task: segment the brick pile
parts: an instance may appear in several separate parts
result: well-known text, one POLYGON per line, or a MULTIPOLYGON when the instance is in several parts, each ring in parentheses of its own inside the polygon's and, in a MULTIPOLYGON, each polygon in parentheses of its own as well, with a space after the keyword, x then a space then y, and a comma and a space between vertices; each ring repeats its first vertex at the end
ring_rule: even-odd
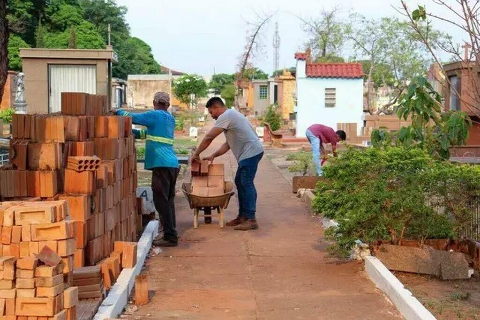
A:
POLYGON ((60 257, 45 245, 38 256, 32 256, 18 259, 12 256, 6 256, 0 257, 0 272, 1 276, 0 285, 0 315, 1 319, 24 320, 72 320, 77 319, 76 313, 76 309, 78 301, 78 288, 71 286, 70 282, 66 281, 63 273, 65 268, 64 263, 60 257))
MULTIPOLYGON (((20 200, 25 201, 40 201, 64 200, 68 203, 70 220, 66 225, 76 232, 76 246, 72 263, 75 268, 96 264, 113 252, 115 241, 136 241, 138 213, 137 209, 136 186, 137 182, 135 141, 133 136, 131 117, 106 116, 106 97, 77 93, 62 93, 62 114, 40 115, 13 115, 13 131, 10 147, 10 164, 0 168, 0 195, 4 201, 20 200)), ((6 251, 16 250, 18 246, 15 242, 13 246, 7 247, 6 251)), ((54 224, 63 220, 56 220, 48 223, 54 224)))
POLYGON ((191 167, 192 182, 191 185, 191 193, 194 195, 204 197, 212 197, 219 196, 225 194, 225 187, 224 164, 211 164, 207 161, 202 161, 200 162, 192 162, 191 167))

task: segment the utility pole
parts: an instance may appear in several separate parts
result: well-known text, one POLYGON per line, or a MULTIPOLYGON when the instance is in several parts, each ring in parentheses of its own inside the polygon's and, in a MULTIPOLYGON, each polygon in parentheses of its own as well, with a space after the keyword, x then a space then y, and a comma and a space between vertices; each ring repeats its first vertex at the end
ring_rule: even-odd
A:
POLYGON ((274 72, 279 69, 279 60, 280 56, 279 52, 280 44, 280 39, 281 41, 279 34, 278 22, 276 22, 275 28, 275 32, 273 38, 274 59, 273 73, 274 72))

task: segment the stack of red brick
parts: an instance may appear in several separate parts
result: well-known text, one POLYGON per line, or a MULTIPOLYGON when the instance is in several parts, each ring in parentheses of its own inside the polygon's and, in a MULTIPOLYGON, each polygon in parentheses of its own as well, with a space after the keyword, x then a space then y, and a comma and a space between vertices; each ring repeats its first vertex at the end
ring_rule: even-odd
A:
POLYGON ((78 93, 62 93, 62 114, 42 115, 15 115, 13 119, 13 133, 10 150, 10 165, 0 168, 0 194, 3 200, 66 200, 70 208, 70 216, 77 234, 75 258, 75 268, 95 264, 112 253, 115 241, 135 241, 137 232, 136 161, 135 141, 132 132, 131 118, 103 115, 106 109, 105 97, 78 93))
POLYGON ((191 193, 194 195, 204 197, 212 197, 219 196, 225 194, 225 189, 224 164, 211 164, 207 161, 203 161, 201 162, 192 162, 191 167, 192 180, 191 189, 191 193))
POLYGON ((68 280, 63 273, 65 266, 60 257, 54 252, 45 246, 38 255, 18 259, 12 256, 5 256, 0 258, 1 279, 0 284, 0 315, 1 319, 24 320, 76 320, 76 306, 78 302, 78 288, 72 286, 73 277, 68 280))

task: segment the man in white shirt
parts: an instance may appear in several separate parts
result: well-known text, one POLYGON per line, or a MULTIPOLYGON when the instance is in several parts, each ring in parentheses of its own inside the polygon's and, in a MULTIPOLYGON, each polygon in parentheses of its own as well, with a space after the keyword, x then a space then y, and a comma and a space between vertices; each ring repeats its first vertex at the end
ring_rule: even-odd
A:
POLYGON ((235 178, 235 183, 237 188, 239 203, 239 212, 238 217, 226 224, 228 226, 234 226, 236 230, 241 230, 243 231, 257 229, 258 225, 256 218, 256 208, 257 194, 254 182, 259 163, 263 156, 264 152, 262 144, 250 123, 242 114, 235 110, 231 109, 227 109, 221 98, 213 97, 207 102, 206 107, 213 119, 217 120, 213 128, 206 135, 198 147, 192 158, 199 160, 201 154, 211 143, 215 138, 223 132, 227 141, 215 152, 209 156, 202 159, 211 161, 231 150, 238 162, 238 167, 235 178))

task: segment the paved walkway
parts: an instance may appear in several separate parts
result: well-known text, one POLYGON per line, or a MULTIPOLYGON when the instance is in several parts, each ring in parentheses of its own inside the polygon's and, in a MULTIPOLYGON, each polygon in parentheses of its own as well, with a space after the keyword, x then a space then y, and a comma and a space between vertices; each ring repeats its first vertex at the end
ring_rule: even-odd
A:
MULTIPOLYGON (((200 224, 200 229, 193 230, 193 214, 182 194, 177 195, 177 218, 181 239, 178 247, 165 249, 163 253, 148 260, 146 270, 149 276, 149 289, 154 291, 149 305, 140 307, 134 315, 137 319, 337 319, 397 319, 401 318, 393 305, 379 292, 362 271, 362 264, 357 262, 342 263, 330 258, 325 250, 324 233, 317 218, 311 216, 303 202, 292 195, 290 186, 271 162, 264 157, 260 165, 256 183, 259 192, 258 217, 260 229, 247 232, 235 231, 231 228, 220 229, 215 218, 211 225, 200 224)), ((237 165, 233 154, 229 153, 216 161, 225 163, 228 178, 232 180, 237 165)), ((228 220, 237 215, 237 201, 235 197, 226 212, 228 220)), ((219 145, 221 141, 215 141, 215 146, 219 145)))

